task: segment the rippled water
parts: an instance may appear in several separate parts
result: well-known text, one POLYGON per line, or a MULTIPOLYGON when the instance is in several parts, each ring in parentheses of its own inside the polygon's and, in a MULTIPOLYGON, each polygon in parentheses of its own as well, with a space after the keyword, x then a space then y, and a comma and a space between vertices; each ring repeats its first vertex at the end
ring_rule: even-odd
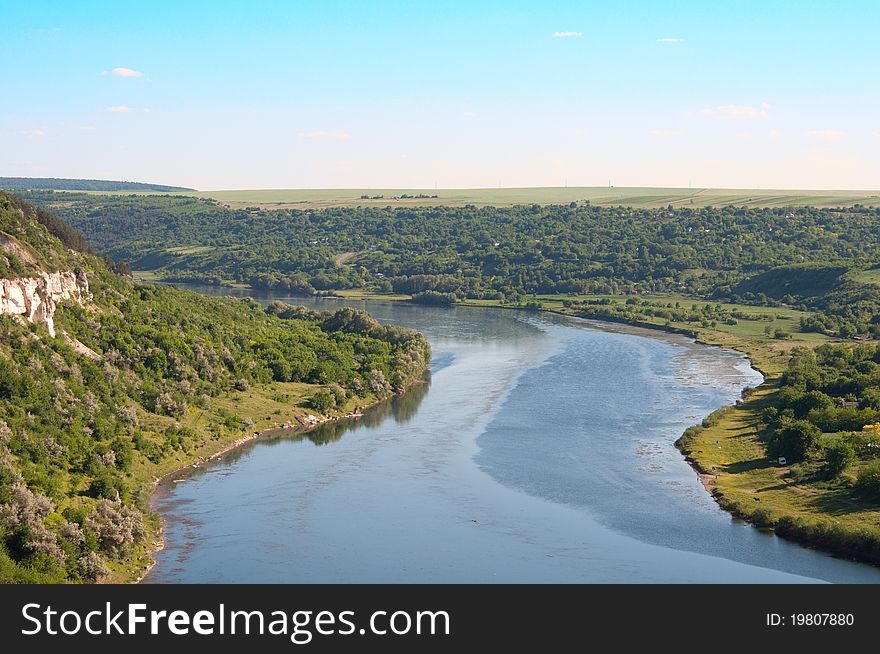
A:
MULTIPOLYGON (((435 354, 428 382, 370 412, 362 421, 328 424, 306 434, 259 441, 227 455, 218 462, 180 476, 160 487, 154 502, 166 520, 166 544, 147 582, 719 582, 880 581, 880 570, 828 557, 745 525, 719 509, 672 444, 684 429, 720 406, 735 401, 744 386, 758 384, 760 377, 740 355, 651 332, 597 325, 558 316, 460 307, 444 309, 393 303, 368 305, 375 317, 419 329, 429 336, 435 354)), ((324 309, 339 305, 330 301, 307 301, 324 309)))

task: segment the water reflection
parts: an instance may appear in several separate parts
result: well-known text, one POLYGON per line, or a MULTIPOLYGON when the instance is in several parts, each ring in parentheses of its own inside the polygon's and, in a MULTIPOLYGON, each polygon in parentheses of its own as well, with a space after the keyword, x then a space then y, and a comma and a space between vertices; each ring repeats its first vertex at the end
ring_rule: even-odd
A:
MULTIPOLYGON (((560 317, 462 307, 446 309, 380 302, 367 307, 375 317, 425 331, 435 352, 428 382, 371 410, 360 420, 325 424, 314 431, 253 442, 181 483, 164 485, 155 502, 166 520, 166 545, 149 582, 713 582, 880 581, 880 570, 828 557, 732 521, 703 489, 672 443, 684 429, 723 404, 733 402, 755 376, 739 355, 693 344, 680 337, 643 338, 623 328, 602 329, 560 317)), ((340 301, 298 301, 314 308, 334 308, 340 301)))

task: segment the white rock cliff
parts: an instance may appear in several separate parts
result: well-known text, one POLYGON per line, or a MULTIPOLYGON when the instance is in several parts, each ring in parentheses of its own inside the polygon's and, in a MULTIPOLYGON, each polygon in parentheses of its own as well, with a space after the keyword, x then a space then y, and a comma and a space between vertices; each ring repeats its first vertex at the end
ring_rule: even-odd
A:
POLYGON ((13 279, 0 279, 0 315, 18 315, 29 321, 45 325, 50 335, 55 337, 54 316, 57 303, 70 300, 81 304, 89 293, 88 281, 84 274, 76 274, 70 271, 63 272, 43 273, 37 277, 13 279))

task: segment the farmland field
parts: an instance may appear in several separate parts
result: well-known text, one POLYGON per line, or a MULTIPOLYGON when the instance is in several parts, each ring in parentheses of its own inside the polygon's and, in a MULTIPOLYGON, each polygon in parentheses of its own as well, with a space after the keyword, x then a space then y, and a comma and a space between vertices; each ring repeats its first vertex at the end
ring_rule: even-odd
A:
POLYGON ((806 205, 821 207, 851 206, 855 204, 880 206, 880 191, 753 190, 736 189, 623 187, 535 187, 529 188, 437 189, 317 189, 216 190, 182 194, 215 199, 233 208, 256 206, 263 208, 314 208, 344 206, 430 205, 461 206, 470 204, 480 206, 509 206, 519 204, 556 204, 588 201, 596 205, 622 205, 648 208, 672 205, 676 207, 721 206, 731 204, 755 207, 806 205))

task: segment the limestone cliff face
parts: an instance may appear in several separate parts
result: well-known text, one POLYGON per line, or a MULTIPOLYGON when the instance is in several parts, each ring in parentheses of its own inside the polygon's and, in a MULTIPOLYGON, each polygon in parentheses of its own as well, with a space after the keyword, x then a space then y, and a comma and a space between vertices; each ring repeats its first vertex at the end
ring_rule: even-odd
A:
POLYGON ((45 325, 51 336, 55 337, 54 318, 57 302, 68 301, 82 303, 89 293, 88 281, 85 275, 67 271, 62 272, 43 273, 35 277, 12 279, 0 279, 0 315, 18 315, 29 321, 45 325))

